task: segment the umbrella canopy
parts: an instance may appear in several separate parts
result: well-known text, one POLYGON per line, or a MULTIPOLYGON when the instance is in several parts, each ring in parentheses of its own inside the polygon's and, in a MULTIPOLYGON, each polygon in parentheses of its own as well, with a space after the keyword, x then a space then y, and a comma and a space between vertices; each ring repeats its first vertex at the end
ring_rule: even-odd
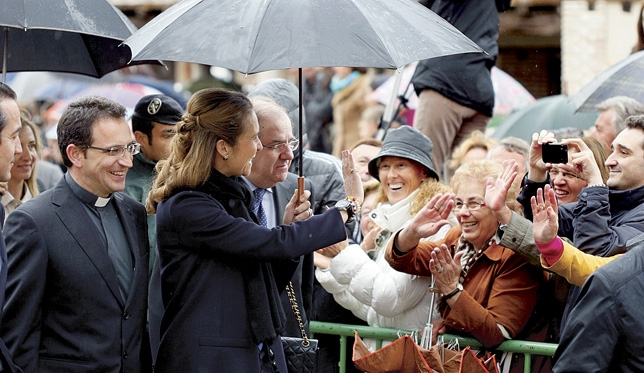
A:
MULTIPOLYGON (((0 48, 3 58, 3 83, 7 72, 20 71, 51 71, 76 73, 96 77, 101 77, 110 72, 128 65, 131 55, 129 49, 119 45, 122 41, 132 35, 136 28, 121 11, 106 0, 5 0, 0 13, 0 48)), ((141 61, 138 63, 149 63, 152 61, 141 61)))
POLYGON ((632 54, 627 58, 614 65, 599 75, 578 92, 572 99, 573 106, 580 112, 596 112, 596 105, 609 98, 616 96, 628 96, 640 102, 644 102, 644 86, 641 82, 644 77, 644 51, 640 51, 632 54))
POLYGON ((482 51, 477 45, 440 17, 413 0, 337 0, 315 1, 287 0, 183 0, 162 13, 124 42, 132 49, 133 60, 154 59, 191 62, 223 67, 245 73, 250 73, 291 68, 344 66, 361 67, 396 68, 413 61, 446 55, 482 51))
MULTIPOLYGON (((467 52, 483 52, 478 46, 446 21, 414 0, 336 0, 314 1, 288 0, 182 0, 159 15, 124 42, 132 49, 133 60, 155 59, 198 63, 228 68, 244 73, 250 73, 299 67, 300 107, 299 139, 302 144, 302 68, 342 66, 361 67, 398 68, 412 61, 467 52)), ((302 177, 302 159, 300 146, 299 171, 302 177)))
POLYGON ((533 103, 509 115, 497 128, 490 137, 501 139, 505 137, 512 136, 520 138, 530 142, 532 134, 544 129, 548 130, 552 130, 570 127, 585 130, 592 127, 599 113, 575 113, 575 107, 569 100, 568 95, 554 95, 538 99, 533 103))

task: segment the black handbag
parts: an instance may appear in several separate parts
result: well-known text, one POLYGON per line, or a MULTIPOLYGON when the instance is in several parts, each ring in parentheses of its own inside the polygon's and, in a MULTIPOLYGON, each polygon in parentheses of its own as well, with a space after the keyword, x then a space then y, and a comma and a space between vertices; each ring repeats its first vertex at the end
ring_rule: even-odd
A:
POLYGON ((318 342, 316 339, 311 339, 307 336, 294 292, 292 282, 289 283, 286 289, 290 303, 299 325, 302 336, 302 338, 290 337, 281 336, 281 340, 289 373, 313 373, 316 371, 318 342))

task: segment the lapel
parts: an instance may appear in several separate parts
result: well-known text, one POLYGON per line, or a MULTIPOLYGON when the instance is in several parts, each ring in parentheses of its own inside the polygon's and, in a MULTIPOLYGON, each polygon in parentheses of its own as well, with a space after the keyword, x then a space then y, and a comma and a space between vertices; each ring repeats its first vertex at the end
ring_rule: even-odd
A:
POLYGON ((279 182, 276 186, 272 188, 274 193, 274 202, 276 213, 277 219, 276 221, 277 225, 281 225, 283 220, 284 209, 290 200, 294 192, 297 187, 297 176, 293 174, 289 173, 287 177, 283 182, 279 182))
POLYGON ((100 233, 91 221, 91 218, 85 210, 81 202, 73 193, 71 189, 63 179, 55 188, 52 199, 52 203, 56 206, 54 209, 61 222, 66 228, 93 264, 106 283, 113 295, 117 300, 120 306, 124 308, 124 302, 120 295, 116 273, 110 260, 107 253, 107 248, 103 243, 100 233), (89 224, 82 222, 91 222, 89 224))
MULTIPOLYGON (((141 242, 140 238, 147 237, 147 231, 145 226, 138 226, 136 216, 131 206, 125 202, 123 195, 119 193, 114 193, 113 200, 117 213, 122 223, 133 260, 133 264, 135 269, 132 280, 128 294, 130 295, 125 305, 129 305, 132 300, 132 295, 135 294, 135 286, 141 282, 140 276, 147 275, 147 271, 140 270, 143 268, 141 261, 143 256, 139 248, 149 248, 148 242, 141 242), (146 231, 145 235, 138 233, 146 231)), ((147 285, 147 277, 146 282, 147 285)))

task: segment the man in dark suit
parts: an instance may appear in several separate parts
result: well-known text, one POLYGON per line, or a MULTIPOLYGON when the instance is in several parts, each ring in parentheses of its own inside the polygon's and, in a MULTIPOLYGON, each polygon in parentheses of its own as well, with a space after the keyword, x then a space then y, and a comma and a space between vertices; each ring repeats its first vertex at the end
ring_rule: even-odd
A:
POLYGON ((146 330, 148 255, 146 212, 141 204, 121 193, 125 186, 125 176, 141 146, 133 142, 123 106, 105 98, 90 96, 72 102, 61 116, 57 131, 60 151, 68 171, 57 185, 22 205, 8 216, 5 226, 8 257, 8 279, 5 304, 0 331, 17 365, 26 372, 143 372, 151 370, 148 340, 146 330))
MULTIPOLYGON (((314 206, 298 216, 290 216, 284 217, 284 209, 292 197, 295 190, 298 186, 298 177, 288 171, 294 157, 293 153, 299 145, 293 134, 292 125, 286 110, 273 100, 260 96, 251 98, 260 127, 259 138, 263 146, 262 150, 258 151, 254 159, 251 174, 245 178, 257 199, 260 188, 262 192, 262 201, 257 201, 264 211, 266 227, 272 227, 283 224, 289 224, 294 221, 308 219, 313 213, 314 206)), ((314 279, 313 253, 303 256, 292 280, 297 300, 305 327, 308 333, 308 320, 306 315, 311 312, 313 283, 314 279)), ((285 291, 282 295, 282 305, 287 315, 286 336, 301 337, 301 332, 285 291)), ((312 186, 309 180, 305 180, 305 190, 311 191, 312 186)), ((263 219, 258 215, 261 224, 263 219)), ((308 201, 314 201, 311 196, 308 201)))
MULTIPOLYGON (((15 155, 22 153, 20 141, 18 135, 21 129, 20 112, 16 100, 16 94, 10 87, 0 82, 0 181, 7 182, 11 177, 11 169, 15 155)), ((5 293, 4 293, 7 277, 7 256, 4 237, 0 229, 0 305, 4 304, 5 293)), ((16 372, 9 353, 2 339, 0 339, 0 372, 16 372)), ((0 209, 0 225, 4 220, 4 209, 0 209)))

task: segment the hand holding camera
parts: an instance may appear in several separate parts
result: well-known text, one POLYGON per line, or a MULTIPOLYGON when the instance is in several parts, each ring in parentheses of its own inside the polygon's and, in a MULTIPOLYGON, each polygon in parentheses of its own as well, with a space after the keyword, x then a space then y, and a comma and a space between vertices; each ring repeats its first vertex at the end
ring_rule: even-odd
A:
POLYGON ((544 182, 547 178, 547 174, 548 170, 542 158, 543 145, 549 143, 556 142, 554 134, 543 129, 540 133, 535 133, 532 135, 532 139, 529 158, 529 164, 528 179, 537 182, 544 182))
POLYGON ((600 185, 604 183, 602 178, 601 173, 593 154, 589 147, 579 138, 563 139, 561 143, 563 145, 567 145, 569 156, 569 160, 561 163, 569 163, 571 168, 573 168, 572 172, 576 173, 578 177, 586 181, 590 185, 600 185))

